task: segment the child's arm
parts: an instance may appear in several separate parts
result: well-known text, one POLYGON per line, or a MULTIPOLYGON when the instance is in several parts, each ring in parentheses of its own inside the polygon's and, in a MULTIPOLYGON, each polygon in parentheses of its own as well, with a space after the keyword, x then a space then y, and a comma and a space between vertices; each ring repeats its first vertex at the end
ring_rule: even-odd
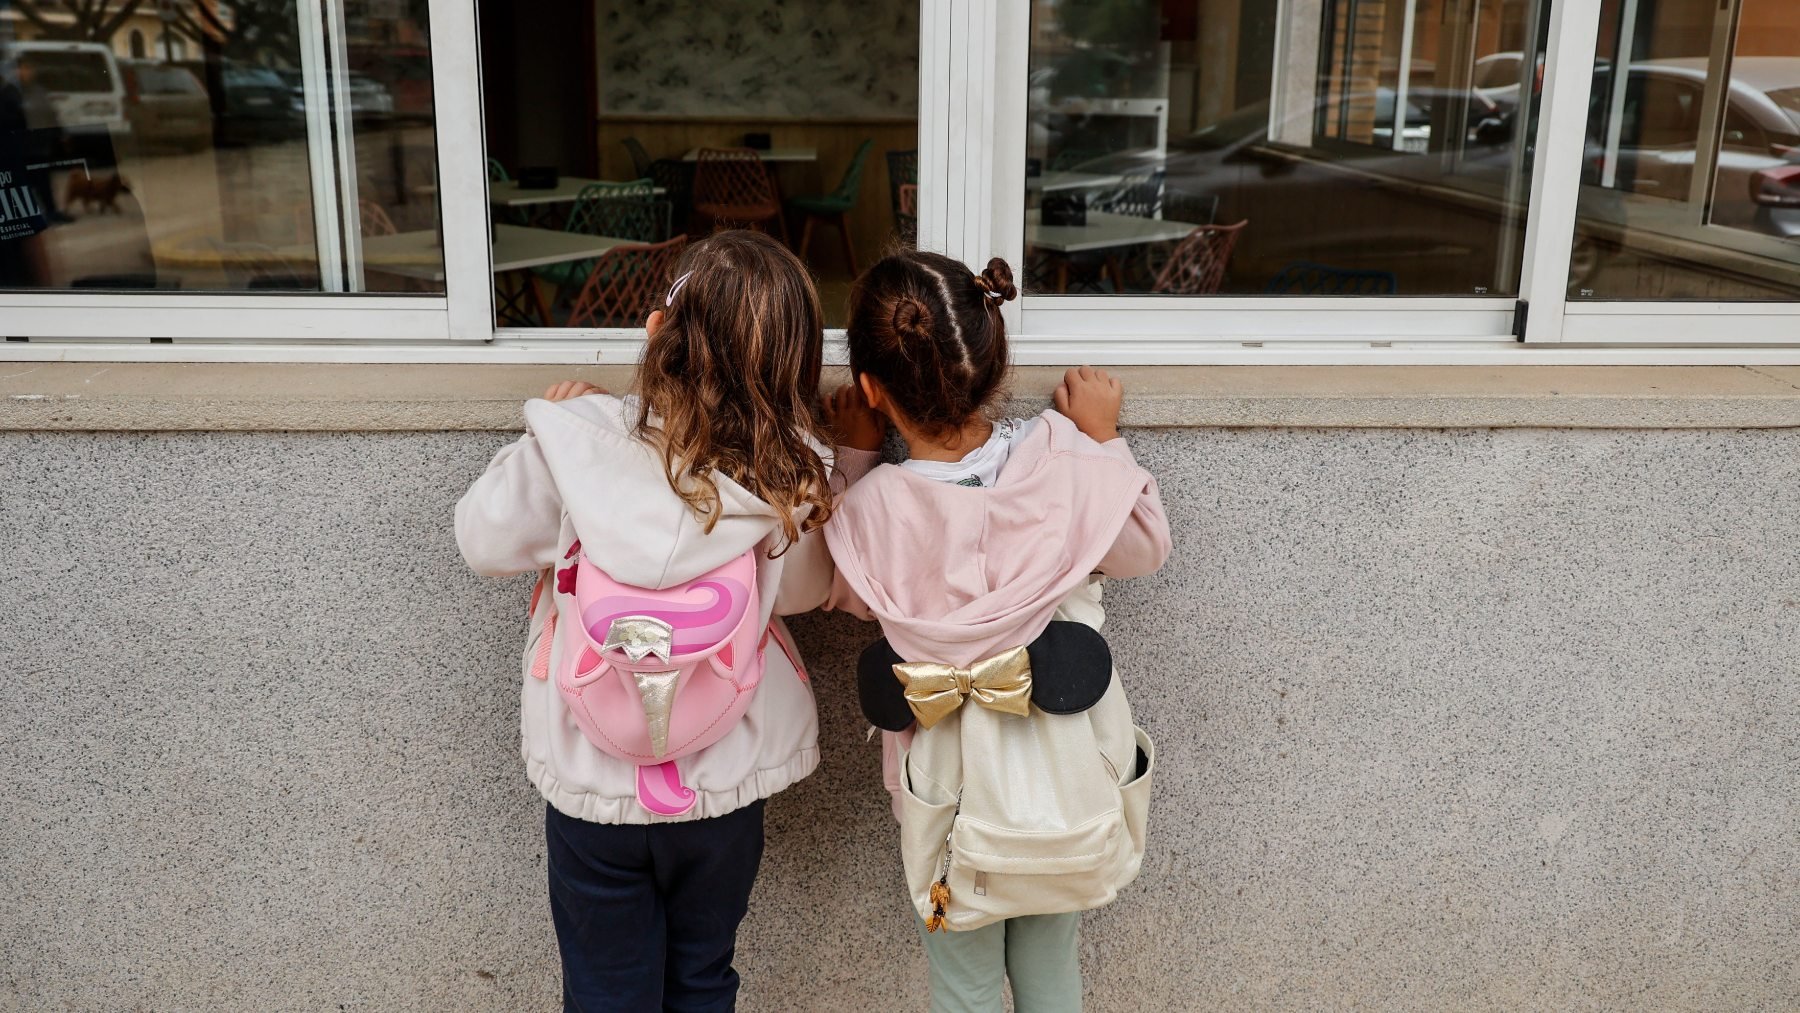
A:
POLYGON ((1120 438, 1117 427, 1123 396, 1122 383, 1099 368, 1082 366, 1069 368, 1053 395, 1054 405, 1059 412, 1070 419, 1080 431, 1098 443, 1105 444, 1120 438))
MULTIPOLYGON (((848 394, 853 388, 843 388, 823 401, 825 417, 836 443, 831 464, 831 487, 834 499, 879 463, 878 450, 883 433, 875 415, 861 401, 860 393, 848 394)), ((788 552, 775 605, 776 615, 790 615, 811 611, 827 604, 837 580, 823 531, 805 533, 788 552)))
MULTIPOLYGON (((471 569, 486 576, 505 576, 554 565, 558 558, 557 542, 561 528, 562 505, 536 437, 529 433, 498 452, 484 472, 459 501, 454 514, 458 546, 471 569)), ((602 391, 592 385, 573 381, 552 386, 545 399, 555 401, 602 391)))
MULTIPOLYGON (((1085 367, 1070 368, 1054 394, 1055 406, 1085 434, 1102 445, 1102 449, 1135 464, 1135 459, 1125 441, 1118 433, 1117 422, 1123 398, 1122 384, 1103 370, 1085 367)), ((1145 484, 1131 515, 1097 568, 1104 575, 1121 578, 1146 575, 1159 570, 1172 548, 1168 522, 1154 477, 1145 472, 1145 484)))
MULTIPOLYGON (((785 562, 775 604, 775 615, 790 615, 813 611, 826 603, 836 576, 823 531, 815 530, 803 534, 800 539, 783 557, 785 562)), ((839 446, 831 470, 831 482, 834 495, 838 495, 877 463, 878 454, 839 446)))
POLYGON ((485 576, 507 576, 552 565, 556 560, 562 506, 535 436, 528 434, 500 451, 458 503, 454 514, 458 546, 471 569, 485 576))
MULTIPOLYGON (((1166 560, 1172 548, 1170 529, 1155 479, 1145 470, 1145 485, 1129 517, 1109 550, 1096 567, 1097 571, 1109 577, 1125 578, 1148 575, 1159 569, 1166 560)), ((1131 454, 1122 437, 1105 446, 1130 460, 1131 454)))

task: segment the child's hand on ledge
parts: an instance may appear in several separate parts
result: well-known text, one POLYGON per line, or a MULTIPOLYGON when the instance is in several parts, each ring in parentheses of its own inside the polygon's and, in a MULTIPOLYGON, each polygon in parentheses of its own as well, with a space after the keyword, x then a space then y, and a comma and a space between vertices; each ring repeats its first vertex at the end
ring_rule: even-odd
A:
POLYGON ((1083 366, 1069 369, 1053 396, 1056 409, 1075 423, 1082 432, 1097 442, 1103 443, 1118 438, 1117 424, 1123 396, 1122 383, 1101 369, 1083 366))
POLYGON ((564 381, 551 386, 543 396, 544 400, 554 402, 572 399, 590 394, 603 394, 608 393, 604 389, 584 381, 564 381))
POLYGON ((860 388, 854 384, 847 384, 822 399, 823 415, 837 445, 867 451, 880 450, 886 431, 886 418, 871 407, 860 388))

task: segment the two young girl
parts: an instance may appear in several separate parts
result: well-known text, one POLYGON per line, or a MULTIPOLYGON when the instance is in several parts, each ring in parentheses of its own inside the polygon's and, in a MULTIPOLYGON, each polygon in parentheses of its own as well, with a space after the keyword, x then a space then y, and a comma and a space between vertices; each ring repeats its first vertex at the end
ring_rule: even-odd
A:
POLYGON ((830 450, 814 415, 822 339, 819 304, 803 264, 760 233, 723 232, 688 250, 661 311, 652 314, 634 396, 619 399, 582 384, 562 384, 526 406, 528 434, 499 454, 457 507, 457 540, 474 570, 496 576, 539 570, 522 697, 523 752, 530 778, 545 798, 552 912, 563 960, 565 1010, 729 1010, 735 1002, 734 942, 761 855, 763 799, 810 773, 818 761, 816 712, 804 669, 779 617, 828 605, 880 620, 885 637, 865 658, 865 699, 887 693, 884 743, 915 904, 925 931, 935 1010, 997 1010, 1008 974, 1021 1013, 1079 1008, 1078 911, 1107 901, 1141 859, 1149 759, 1098 635, 1097 573, 1123 577, 1155 570, 1169 546, 1155 486, 1115 433, 1121 388, 1098 370, 1070 370, 1051 410, 1032 420, 987 421, 1008 364, 999 304, 1016 294, 1003 261, 977 276, 949 258, 914 252, 886 258, 858 282, 849 337, 855 385, 826 400, 825 419, 843 445, 830 450), (1021 820, 1049 825, 1052 852, 1098 839, 1106 865, 1043 878, 975 868, 982 827, 1010 828, 1021 820), (1074 751, 1011 804, 991 799, 993 778, 1020 762, 1019 743, 1036 738, 1074 751), (869 473, 889 424, 906 440, 911 460, 869 473), (1094 801, 1071 821, 1066 800, 1033 807, 1047 794, 1094 801))

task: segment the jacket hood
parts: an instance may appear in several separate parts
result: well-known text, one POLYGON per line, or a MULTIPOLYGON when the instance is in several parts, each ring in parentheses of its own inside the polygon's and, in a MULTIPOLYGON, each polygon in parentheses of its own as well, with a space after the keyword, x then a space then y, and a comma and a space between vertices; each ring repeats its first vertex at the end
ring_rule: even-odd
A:
POLYGON ((660 589, 683 583, 723 564, 781 532, 777 510, 728 477, 714 473, 722 511, 711 532, 670 486, 658 450, 630 433, 638 413, 635 399, 603 395, 591 395, 560 402, 532 399, 524 407, 527 425, 536 437, 569 518, 589 560, 615 580, 638 587, 660 589))
POLYGON ((993 488, 972 488, 935 481, 892 465, 882 466, 851 488, 825 529, 838 573, 880 622, 891 645, 904 659, 964 665, 1034 639, 1047 625, 1059 604, 1088 578, 1117 537, 1141 495, 1155 488, 1153 479, 1134 463, 1109 453, 1056 412, 1050 411, 1013 449, 993 488))

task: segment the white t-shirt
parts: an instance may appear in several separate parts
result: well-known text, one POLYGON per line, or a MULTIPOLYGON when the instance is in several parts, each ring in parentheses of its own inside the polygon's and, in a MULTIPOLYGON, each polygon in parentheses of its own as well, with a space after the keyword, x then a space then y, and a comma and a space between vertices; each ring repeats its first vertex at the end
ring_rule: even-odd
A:
POLYGON ((1009 455, 1014 441, 1025 434, 1039 419, 1003 419, 995 423, 990 438, 956 462, 948 462, 910 459, 901 462, 900 466, 932 480, 973 487, 993 487, 1009 455))

